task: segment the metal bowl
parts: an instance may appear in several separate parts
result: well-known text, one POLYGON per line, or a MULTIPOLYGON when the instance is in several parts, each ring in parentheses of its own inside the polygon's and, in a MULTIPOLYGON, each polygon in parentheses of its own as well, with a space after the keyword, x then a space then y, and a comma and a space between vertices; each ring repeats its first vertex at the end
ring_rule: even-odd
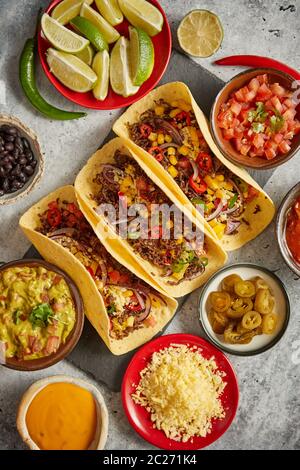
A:
POLYGON ((17 191, 13 192, 0 197, 0 206, 5 205, 11 204, 24 197, 30 193, 38 183, 43 175, 44 169, 44 160, 40 146, 37 137, 33 131, 21 122, 18 118, 8 115, 0 114, 0 127, 5 124, 15 126, 19 130, 21 137, 25 137, 28 141, 37 162, 34 173, 28 180, 22 188, 17 191))
POLYGON ((300 264, 296 263, 291 254, 286 243, 285 231, 286 227, 287 217, 289 211, 293 205, 297 197, 300 196, 300 182, 298 182, 286 195, 282 201, 277 213, 276 224, 276 234, 279 247, 282 256, 284 260, 289 267, 296 275, 300 277, 300 264))

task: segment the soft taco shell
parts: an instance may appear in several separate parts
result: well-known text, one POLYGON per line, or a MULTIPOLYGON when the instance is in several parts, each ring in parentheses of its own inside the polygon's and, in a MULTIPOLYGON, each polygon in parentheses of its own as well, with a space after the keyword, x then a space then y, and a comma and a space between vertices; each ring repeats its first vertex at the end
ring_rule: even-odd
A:
MULTIPOLYGON (((250 224, 245 223, 241 224, 237 234, 228 235, 224 235, 219 242, 226 251, 236 250, 260 234, 269 224, 272 220, 275 213, 275 207, 271 199, 245 170, 233 164, 226 159, 219 150, 215 143, 210 133, 208 121, 193 97, 188 87, 183 82, 171 82, 155 89, 127 109, 123 115, 115 122, 113 129, 116 134, 125 139, 129 147, 135 152, 136 158, 139 162, 142 168, 148 167, 152 173, 158 176, 161 183, 161 187, 171 200, 176 201, 183 205, 193 214, 197 217, 203 220, 203 216, 199 214, 193 205, 181 190, 168 172, 153 158, 144 150, 133 142, 130 137, 128 125, 139 121, 140 115, 144 112, 153 107, 155 101, 162 99, 168 102, 175 100, 182 99, 191 105, 195 114, 200 129, 213 154, 234 174, 258 190, 259 194, 257 198, 249 203, 242 217, 250 224), (261 211, 255 210, 258 205, 261 211)), ((215 233, 207 222, 207 228, 215 237, 215 233)))
MULTIPOLYGON (((177 302, 165 294, 163 296, 168 306, 163 305, 156 317, 157 322, 154 327, 146 327, 136 330, 123 339, 117 340, 109 336, 109 319, 103 299, 96 286, 93 280, 84 266, 66 249, 54 241, 36 231, 36 229, 39 225, 39 214, 43 213, 48 207, 48 203, 58 198, 70 202, 77 202, 73 186, 66 186, 58 189, 44 198, 26 212, 20 219, 20 226, 25 234, 43 257, 48 261, 58 266, 66 272, 74 281, 79 289, 84 302, 86 316, 113 354, 120 355, 136 348, 148 341, 160 331, 169 321, 175 313, 177 306, 177 302)), ((113 249, 124 249, 115 244, 113 249)), ((135 269, 130 269, 134 274, 138 274, 135 269)), ((110 250, 112 255, 114 256, 114 250, 110 250)), ((145 281, 146 276, 142 277, 145 281)))
MULTIPOLYGON (((123 153, 132 156, 140 165, 140 159, 126 146, 124 141, 119 138, 115 138, 106 144, 92 156, 78 175, 75 182, 75 188, 79 205, 97 235, 107 250, 111 252, 113 244, 117 239, 124 249, 117 254, 115 249, 113 254, 122 264, 130 269, 134 263, 139 265, 151 278, 151 283, 154 287, 158 284, 169 296, 176 297, 180 297, 191 292, 206 282, 206 280, 224 264, 227 258, 226 254, 214 238, 208 233, 205 234, 208 251, 207 255, 209 262, 203 274, 192 280, 182 282, 178 285, 173 286, 167 283, 165 278, 160 275, 159 269, 136 253, 128 242, 117 235, 114 231, 107 223, 104 218, 98 215, 94 209, 98 206, 92 196, 97 191, 98 185, 93 181, 100 168, 100 164, 113 162, 116 150, 120 150, 123 153)), ((142 167, 146 174, 157 186, 162 187, 159 177, 146 166, 142 167)), ((186 208, 177 203, 178 207, 201 229, 203 229, 203 222, 198 220, 194 219, 186 208)))

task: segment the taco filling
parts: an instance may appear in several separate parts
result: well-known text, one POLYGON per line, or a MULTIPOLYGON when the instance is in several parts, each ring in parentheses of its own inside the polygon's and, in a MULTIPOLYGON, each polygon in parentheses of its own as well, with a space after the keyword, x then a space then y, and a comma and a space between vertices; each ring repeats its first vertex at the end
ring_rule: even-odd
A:
POLYGON ((40 215, 40 224, 37 230, 65 248, 83 264, 93 279, 104 301, 110 322, 110 336, 115 339, 122 339, 135 330, 144 327, 152 327, 156 324, 155 313, 166 303, 163 297, 115 260, 106 250, 96 236, 76 204, 57 199, 48 204, 48 209, 40 215))
MULTIPOLYGON (((213 155, 201 132, 191 105, 183 100, 178 100, 168 103, 163 100, 158 100, 153 109, 149 109, 140 116, 140 121, 128 126, 131 139, 160 163, 176 182, 183 192, 198 210, 202 212, 206 220, 220 239, 225 235, 236 234, 241 224, 248 223, 243 216, 248 203, 255 199, 259 194, 257 190, 249 184, 239 178, 221 163, 217 157, 213 155)), ((258 213, 260 208, 255 209, 258 213)))
POLYGON ((166 282, 171 285, 176 285, 184 281, 193 279, 201 275, 205 270, 208 260, 205 243, 202 237, 194 236, 195 228, 191 223, 190 233, 185 225, 184 216, 181 211, 171 211, 174 207, 168 198, 152 181, 139 166, 134 159, 116 150, 114 157, 114 163, 100 165, 100 172, 96 174, 93 182, 98 185, 98 191, 92 195, 98 206, 94 209, 99 213, 101 205, 112 204, 117 214, 116 221, 111 221, 107 216, 107 221, 120 236, 125 221, 127 225, 126 239, 136 253, 159 269, 160 275, 166 278, 166 282), (121 208, 125 208, 128 215, 132 206, 143 208, 139 212, 138 222, 135 216, 122 217, 121 208), (169 209, 162 215, 161 206, 169 209))

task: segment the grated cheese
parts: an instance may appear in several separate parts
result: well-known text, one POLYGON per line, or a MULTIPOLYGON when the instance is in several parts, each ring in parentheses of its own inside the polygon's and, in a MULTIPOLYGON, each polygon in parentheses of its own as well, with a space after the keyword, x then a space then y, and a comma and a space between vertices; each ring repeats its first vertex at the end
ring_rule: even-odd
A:
POLYGON ((212 424, 212 419, 226 417, 220 398, 226 384, 223 380, 225 373, 218 371, 214 358, 206 359, 202 356, 199 348, 186 345, 172 344, 171 346, 153 354, 151 361, 140 373, 141 380, 132 396, 134 402, 144 407, 150 413, 153 427, 163 431, 168 438, 178 441, 186 442, 191 438, 198 436, 204 437, 211 432, 212 424))

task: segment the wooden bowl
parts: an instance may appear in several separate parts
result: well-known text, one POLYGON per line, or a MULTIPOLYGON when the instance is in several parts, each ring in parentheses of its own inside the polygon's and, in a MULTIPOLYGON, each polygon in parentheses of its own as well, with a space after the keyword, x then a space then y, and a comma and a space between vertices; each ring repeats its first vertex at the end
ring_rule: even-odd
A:
MULTIPOLYGON (((235 149, 231 143, 223 138, 222 133, 222 129, 218 126, 218 122, 217 118, 222 104, 228 100, 232 92, 236 91, 247 84, 253 78, 261 74, 268 74, 270 83, 277 82, 285 88, 294 92, 300 88, 300 85, 296 85, 296 80, 291 76, 283 72, 270 68, 258 68, 247 70, 237 75, 227 82, 215 99, 210 116, 210 127, 215 143, 226 158, 236 164, 250 168, 261 169, 268 169, 276 167, 286 162, 295 155, 300 146, 300 133, 293 138, 291 148, 289 152, 283 155, 279 155, 272 160, 268 160, 264 158, 243 156, 235 149)), ((296 118, 300 119, 300 108, 298 105, 298 111, 296 118)))
POLYGON ((66 273, 55 266, 54 265, 42 260, 30 259, 25 259, 23 260, 18 260, 3 264, 0 268, 0 273, 8 268, 15 267, 30 266, 37 267, 41 266, 60 275, 67 283, 73 299, 76 312, 76 317, 75 324, 65 343, 61 344, 58 350, 52 354, 41 358, 29 360, 21 360, 17 358, 5 358, 4 366, 13 369, 21 371, 33 371, 47 368, 64 359, 75 347, 81 335, 84 323, 84 316, 83 303, 78 289, 73 281, 66 273))
POLYGON ((31 149, 36 159, 37 163, 35 170, 33 174, 28 180, 22 188, 12 193, 6 194, 0 198, 0 206, 3 205, 11 204, 24 197, 28 195, 36 186, 39 182, 42 177, 44 170, 44 160, 40 146, 37 137, 33 131, 25 125, 16 117, 3 114, 0 114, 0 127, 5 124, 10 125, 17 127, 22 137, 25 137, 29 141, 31 149))
POLYGON ((17 416, 17 429, 25 444, 32 450, 41 450, 31 438, 28 431, 26 423, 26 414, 31 403, 34 398, 43 388, 52 383, 63 382, 71 383, 87 390, 92 394, 95 400, 97 408, 97 425, 95 437, 88 450, 100 450, 104 448, 107 439, 108 427, 108 413, 103 396, 97 388, 88 382, 77 378, 64 375, 56 375, 39 380, 31 385, 24 394, 19 405, 17 416))

